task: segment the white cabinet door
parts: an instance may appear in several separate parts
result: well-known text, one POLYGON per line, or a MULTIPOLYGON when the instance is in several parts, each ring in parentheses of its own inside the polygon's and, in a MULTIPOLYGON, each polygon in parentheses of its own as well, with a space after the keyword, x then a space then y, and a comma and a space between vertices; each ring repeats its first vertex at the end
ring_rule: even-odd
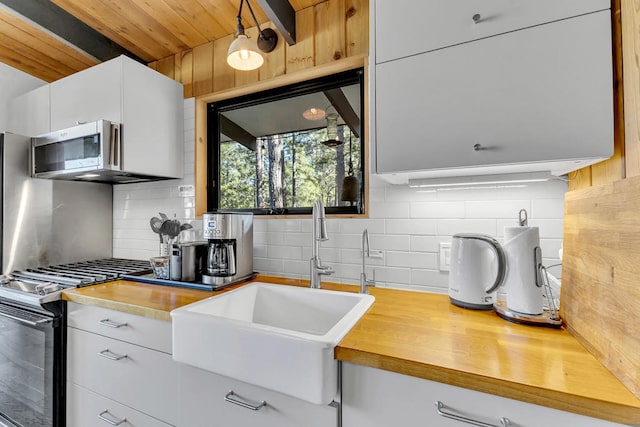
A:
POLYGON ((184 149, 183 114, 184 106, 182 85, 171 79, 143 65, 131 60, 125 60, 123 64, 123 101, 122 132, 123 168, 129 172, 180 178, 183 173, 183 155, 184 149))
POLYGON ((46 133, 50 131, 50 120, 49 107, 50 103, 49 96, 49 86, 48 84, 14 98, 10 103, 9 116, 9 127, 8 131, 21 135, 30 136, 35 136, 46 133))
POLYGON ((278 393, 221 376, 184 364, 180 364, 179 414, 178 427, 206 427, 223 426, 246 427, 254 426, 267 427, 337 427, 337 409, 329 406, 316 405, 278 393), (225 401, 225 397, 233 389, 234 395, 230 398, 252 405, 259 405, 261 401, 266 401, 266 406, 253 410, 225 401))
POLYGON ((170 355, 74 328, 68 328, 67 350, 68 354, 67 372, 69 382, 79 385, 127 406, 174 425, 177 419, 178 383, 178 364, 174 362, 170 355))
POLYGON ((109 427, 121 421, 120 427, 170 427, 170 425, 135 410, 127 406, 118 403, 77 385, 72 383, 68 383, 67 392, 67 414, 66 427, 86 427, 90 426, 101 427, 109 427))
POLYGON ((56 81, 50 84, 51 98, 51 131, 68 128, 77 124, 90 122, 102 119, 122 123, 122 73, 120 60, 111 60, 56 81))
POLYGON ((378 173, 386 173, 539 162, 565 159, 610 157, 613 149, 613 124, 611 64, 610 13, 605 11, 514 32, 378 65, 375 69, 375 109, 376 169, 378 173))
POLYGON ((374 28, 376 64, 383 62, 458 44, 524 28, 610 8, 610 0, 457 0, 453 1, 433 0, 376 0, 375 5, 375 19, 374 28))
POLYGON ((381 427, 398 426, 407 427, 444 426, 461 427, 469 424, 439 415, 436 411, 436 400, 441 402, 446 406, 441 410, 500 427, 500 419, 506 416, 514 426, 523 427, 573 426, 588 427, 613 427, 622 425, 601 420, 461 388, 377 369, 347 363, 343 363, 343 426, 348 427, 381 427))

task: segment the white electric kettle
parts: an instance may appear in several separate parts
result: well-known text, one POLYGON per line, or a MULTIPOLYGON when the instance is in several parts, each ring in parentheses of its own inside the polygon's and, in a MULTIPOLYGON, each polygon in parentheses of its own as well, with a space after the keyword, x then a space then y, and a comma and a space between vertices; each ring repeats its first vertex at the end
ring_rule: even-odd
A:
POLYGON ((451 303, 461 307, 473 309, 492 309, 493 307, 496 289, 501 285, 504 279, 507 267, 505 254, 500 244, 492 237, 480 234, 455 234, 452 239, 449 281, 449 295, 451 303))

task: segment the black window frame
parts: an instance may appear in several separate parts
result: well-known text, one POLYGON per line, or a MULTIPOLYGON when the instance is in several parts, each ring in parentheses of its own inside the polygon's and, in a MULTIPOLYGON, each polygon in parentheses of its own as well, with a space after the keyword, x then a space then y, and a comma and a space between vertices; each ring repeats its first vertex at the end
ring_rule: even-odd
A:
POLYGON ((349 215, 364 215, 365 197, 365 180, 368 179, 366 164, 368 157, 365 141, 366 125, 365 118, 365 78, 364 67, 358 68, 318 78, 229 99, 207 103, 207 211, 218 211, 251 212, 255 215, 306 215, 312 213, 312 207, 282 208, 255 208, 219 209, 220 191, 220 147, 219 114, 231 110, 258 105, 273 101, 280 100, 333 88, 356 84, 360 84, 360 122, 361 166, 360 201, 354 206, 329 206, 325 207, 326 214, 349 215))

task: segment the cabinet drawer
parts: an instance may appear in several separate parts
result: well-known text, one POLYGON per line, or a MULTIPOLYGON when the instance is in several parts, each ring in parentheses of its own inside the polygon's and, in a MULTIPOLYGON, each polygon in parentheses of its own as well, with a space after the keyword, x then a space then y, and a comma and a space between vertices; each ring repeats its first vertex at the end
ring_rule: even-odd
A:
POLYGON ((442 426, 461 427, 468 424, 439 415, 436 411, 435 401, 441 401, 445 406, 442 411, 459 415, 492 425, 501 426, 500 418, 505 417, 509 419, 512 426, 525 427, 555 426, 606 427, 622 426, 615 423, 479 392, 463 388, 386 371, 347 363, 343 363, 343 425, 350 427, 385 427, 394 426, 411 427, 442 426))
POLYGON ((179 407, 179 426, 187 427, 232 426, 289 427, 335 427, 337 423, 337 409, 327 405, 316 405, 269 390, 241 382, 184 364, 180 364, 179 407), (235 394, 230 398, 253 405, 259 405, 261 401, 266 401, 267 405, 255 411, 227 401, 225 397, 232 389, 235 394))
POLYGON ((532 164, 562 160, 607 158, 613 153, 613 125, 610 24, 609 12, 599 12, 578 17, 382 64, 376 66, 375 113, 376 172, 381 173, 517 164, 532 164), (576 45, 589 46, 589 49, 576 49, 576 45))
POLYGON ((175 425, 177 413, 176 406, 178 395, 177 391, 178 377, 177 363, 173 361, 170 355, 73 328, 68 328, 68 340, 67 344, 68 354, 67 369, 69 381, 147 414, 175 425))
POLYGON ((69 302, 67 318, 69 326, 153 349, 171 354, 172 345, 171 341, 172 331, 170 322, 148 318, 105 308, 94 306, 69 302))
POLYGON ((397 0, 393 1, 377 0, 375 4, 375 42, 376 64, 387 61, 462 43, 587 13, 610 8, 610 0, 458 0, 454 1, 432 0, 397 0), (477 24, 473 19, 474 15, 480 15, 477 24))
POLYGON ((99 417, 101 416, 113 422, 117 422, 121 420, 126 419, 120 426, 123 427, 170 427, 170 425, 153 418, 126 406, 120 404, 84 388, 72 383, 67 383, 67 418, 66 427, 73 427, 101 426, 108 427, 112 425, 107 421, 99 417))

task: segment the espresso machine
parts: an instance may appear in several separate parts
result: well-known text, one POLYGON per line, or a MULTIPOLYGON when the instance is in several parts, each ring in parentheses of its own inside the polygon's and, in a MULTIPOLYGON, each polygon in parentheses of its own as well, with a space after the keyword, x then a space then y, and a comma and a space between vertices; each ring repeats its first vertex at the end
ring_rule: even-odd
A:
POLYGON ((246 280, 254 276, 253 267, 253 213, 219 212, 210 212, 203 214, 203 237, 208 240, 208 248, 206 261, 202 276, 202 282, 216 289, 238 282, 246 280))

